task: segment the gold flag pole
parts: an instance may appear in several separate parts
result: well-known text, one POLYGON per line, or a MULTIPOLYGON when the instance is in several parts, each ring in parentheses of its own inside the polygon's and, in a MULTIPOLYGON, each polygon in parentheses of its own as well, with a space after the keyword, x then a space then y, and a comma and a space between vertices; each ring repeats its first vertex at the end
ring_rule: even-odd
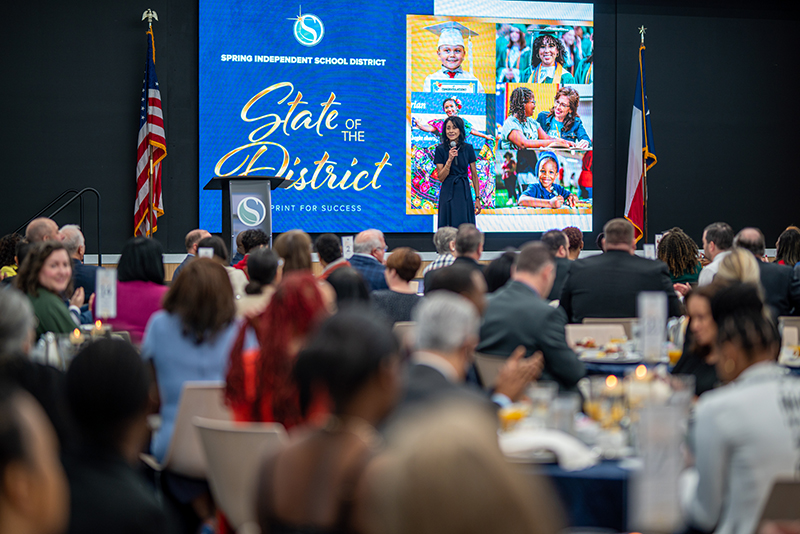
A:
MULTIPOLYGON (((646 154, 643 154, 642 162, 643 170, 643 202, 644 236, 643 234, 644 243, 648 243, 648 199, 647 176, 647 158, 646 154)), ((644 40, 646 31, 646 27, 643 25, 638 28, 641 39, 641 46, 644 46, 644 40)), ((644 101, 644 96, 643 94, 642 107, 643 120, 646 121, 646 105, 644 101)), ((644 84, 644 80, 642 77, 642 84, 644 84)))
MULTIPOLYGON (((146 232, 147 237, 151 237, 154 232, 155 225, 154 186, 155 179, 154 176, 154 170, 152 148, 148 145, 149 158, 148 193, 148 210, 149 228, 146 232)), ((152 21, 154 20, 158 21, 157 13, 149 8, 143 13, 141 21, 147 19, 149 29, 152 30, 152 21)))

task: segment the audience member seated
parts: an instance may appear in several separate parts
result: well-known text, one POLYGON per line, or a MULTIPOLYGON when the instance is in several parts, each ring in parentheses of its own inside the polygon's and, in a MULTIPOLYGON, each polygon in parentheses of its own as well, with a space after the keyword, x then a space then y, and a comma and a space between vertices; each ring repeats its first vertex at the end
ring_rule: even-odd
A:
POLYGON ((491 399, 494 405, 484 393, 465 383, 467 372, 472 363, 477 342, 480 318, 474 306, 465 298, 447 291, 437 291, 424 298, 416 307, 412 317, 416 324, 415 349, 411 359, 402 405, 403 411, 424 410, 441 401, 455 398, 467 401, 492 410, 507 405, 521 397, 527 385, 541 374, 543 364, 541 353, 523 361, 524 350, 516 350, 497 377, 491 399))
POLYGON ((28 393, 11 384, 0 383, 0 533, 19 534, 61 534, 67 525, 69 514, 69 492, 65 475, 59 457, 58 441, 51 425, 41 407, 28 393))
MULTIPOLYGON (((153 364, 161 405, 161 427, 153 433, 151 452, 159 462, 163 461, 173 434, 175 420, 184 383, 188 381, 222 381, 232 345, 236 338, 238 324, 234 321, 235 313, 233 294, 228 277, 222 266, 207 258, 197 258, 188 263, 165 295, 162 310, 155 313, 147 325, 142 346, 142 357, 153 364)), ((166 472, 165 480, 167 487, 177 500, 184 504, 191 503, 201 521, 213 521, 214 511, 206 483, 166 472)))
POLYGON ((322 273, 318 277, 325 281, 331 273, 342 267, 349 267, 350 263, 343 256, 341 242, 338 236, 334 234, 327 233, 319 235, 314 243, 314 247, 318 255, 319 262, 323 269, 322 273))
POLYGON ((789 228, 780 235, 776 245, 776 255, 775 262, 780 265, 786 265, 793 268, 800 260, 800 232, 795 228, 789 228))
POLYGON ((597 235, 596 240, 596 246, 599 251, 604 252, 605 252, 605 232, 601 232, 597 235))
POLYGON ((0 238, 0 280, 8 279, 17 275, 18 265, 16 255, 16 245, 24 238, 18 234, 9 234, 0 238))
POLYGON ((703 255, 705 259, 711 262, 703 267, 698 278, 698 285, 703 286, 711 283, 719 269, 720 264, 733 246, 734 231, 729 224, 722 222, 717 222, 711 224, 704 229, 702 240, 703 244, 703 255))
POLYGON ((309 235, 301 230, 290 230, 279 235, 275 241, 273 249, 283 261, 283 273, 288 274, 295 271, 303 271, 310 272, 312 260, 311 256, 312 250, 312 242, 309 235))
POLYGON ((555 279, 552 285, 552 288, 546 298, 548 300, 559 300, 563 286, 570 269, 572 263, 568 258, 569 243, 568 239, 564 233, 558 230, 551 230, 542 234, 541 242, 546 245, 553 257, 554 264, 556 269, 555 274, 555 279))
POLYGON ((555 277, 555 266, 549 249, 544 243, 529 243, 522 247, 513 269, 511 282, 488 297, 488 305, 480 333, 480 342, 477 347, 478 352, 505 357, 511 355, 518 346, 523 346, 527 355, 540 351, 544 358, 543 379, 557 382, 561 390, 575 390, 578 381, 586 374, 584 366, 567 344, 565 336, 566 315, 563 309, 550 307, 542 296, 549 293, 555 277))
POLYGON ((247 230, 240 233, 241 237, 242 247, 245 252, 243 258, 239 262, 234 265, 235 268, 243 270, 247 276, 247 255, 256 248, 265 247, 269 246, 270 242, 270 238, 263 230, 257 229, 250 230, 247 230))
POLYGON ((421 263, 421 258, 413 249, 406 247, 401 247, 394 250, 388 258, 386 263, 385 276, 389 289, 373 291, 371 295, 373 307, 383 314, 392 324, 403 321, 410 321, 413 308, 419 302, 420 298, 410 284, 419 270, 421 263))
POLYGON ((358 271, 351 267, 343 267, 330 274, 327 281, 334 290, 336 297, 336 304, 339 309, 355 304, 367 304, 371 301, 370 294, 367 284, 363 277, 358 271))
POLYGON ((230 266, 234 266, 239 262, 244 259, 245 252, 244 247, 242 241, 244 231, 240 231, 236 236, 235 241, 236 245, 236 249, 235 253, 231 259, 230 266))
MULTIPOLYGON (((241 328, 230 353, 230 360, 226 377, 226 400, 233 410, 236 421, 279 422, 289 429, 306 421, 300 411, 297 386, 291 375, 291 370, 298 353, 302 349, 314 327, 327 315, 324 299, 311 272, 294 272, 284 276, 263 313, 259 316, 248 318, 241 328), (250 330, 254 330, 258 345, 254 348, 246 347, 247 335, 250 330)), ((327 407, 311 410, 311 416, 326 412, 327 407)))
POLYGON ((248 283, 248 279, 244 272, 229 265, 228 256, 228 250, 223 239, 217 236, 210 236, 202 239, 198 243, 198 250, 203 249, 211 249, 213 254, 211 259, 223 266, 229 278, 233 290, 234 298, 239 300, 245 293, 245 287, 248 283))
POLYGON ((637 317, 637 295, 643 291, 662 291, 667 296, 669 317, 682 315, 682 306, 672 286, 667 267, 663 262, 650 260, 635 255, 634 225, 624 219, 619 218, 610 220, 604 227, 605 241, 605 253, 573 262, 561 295, 560 304, 565 310, 570 321, 578 324, 586 317, 637 317))
POLYGON ((316 390, 325 389, 332 402, 332 414, 322 428, 297 429, 289 445, 266 459, 259 480, 257 511, 262 532, 280 533, 301 532, 364 532, 358 523, 363 505, 359 490, 364 472, 382 440, 375 428, 393 408, 400 392, 399 349, 391 330, 366 308, 345 310, 325 322, 297 358, 294 372, 300 391, 300 405, 305 412, 310 406, 316 390))
POLYGON ((246 316, 253 317, 262 313, 268 304, 282 276, 282 271, 279 265, 279 259, 276 253, 269 249, 261 247, 256 249, 249 254, 247 261, 250 280, 245 289, 245 294, 236 301, 237 316, 242 317, 246 316))
POLYGON ((370 534, 555 534, 562 531, 563 517, 553 490, 540 478, 524 474, 507 460, 498 447, 496 425, 496 418, 479 409, 466 405, 445 404, 399 422, 388 434, 388 450, 371 464, 365 477, 365 492, 368 496, 363 523, 364 531, 370 534))
POLYGON ((85 246, 85 239, 78 225, 65 225, 60 230, 62 241, 72 261, 73 267, 73 284, 75 289, 79 288, 83 288, 86 301, 95 291, 97 266, 83 264, 86 247, 85 246))
POLYGON ((28 253, 15 281, 18 288, 28 295, 38 320, 37 335, 41 335, 46 332, 63 333, 72 332, 79 323, 70 312, 70 309, 61 296, 67 294, 72 295, 70 303, 79 316, 84 299, 83 289, 79 289, 72 293, 72 264, 65 248, 58 240, 48 240, 33 245, 28 253))
POLYGON ((208 231, 201 229, 196 229, 189 232, 185 237, 185 247, 187 252, 187 256, 179 266, 175 270, 172 276, 172 280, 177 279, 178 275, 186 265, 196 257, 197 253, 198 244, 202 239, 211 235, 208 231))
POLYGON ((49 240, 57 241, 61 240, 57 224, 51 219, 41 217, 43 218, 37 218, 30 222, 26 228, 25 237, 29 243, 36 243, 49 240))
POLYGON ((64 462, 71 492, 69 534, 103 534, 111 532, 122 534, 152 533, 156 534, 173 532, 164 509, 155 496, 154 491, 134 468, 148 438, 147 416, 151 402, 150 392, 151 382, 148 369, 133 346, 121 340, 103 339, 91 344, 74 358, 67 373, 66 382, 67 402, 82 439, 80 449, 74 453, 67 455, 64 462))
POLYGON ((716 283, 691 290, 686 296, 684 301, 689 321, 686 330, 682 355, 671 372, 674 375, 691 375, 695 377, 695 395, 699 396, 716 387, 719 381, 717 376, 716 365, 719 358, 716 348, 716 340, 718 329, 711 312, 711 300, 718 289, 723 286, 719 279, 716 283))
POLYGON ((699 259, 699 251, 695 242, 681 228, 675 227, 664 233, 659 244, 657 254, 658 259, 665 263, 668 267, 670 278, 673 284, 679 284, 684 287, 675 288, 685 294, 689 289, 688 285, 697 283, 702 268, 699 259))
POLYGON ((132 342, 137 345, 141 344, 145 329, 152 315, 162 308, 162 301, 168 289, 165 284, 162 246, 157 240, 143 237, 136 237, 128 240, 123 248, 117 268, 117 317, 106 320, 116 330, 129 332, 132 342))
POLYGON ((748 250, 759 260, 758 264, 761 285, 764 291, 764 300, 775 316, 800 315, 800 278, 796 277, 791 267, 766 261, 765 239, 761 231, 756 228, 745 228, 738 233, 734 240, 734 246, 748 250))
POLYGON ((484 274, 487 286, 487 292, 492 293, 504 286, 511 279, 511 268, 516 258, 517 252, 512 248, 507 248, 502 254, 485 267, 484 274))
MULTIPOLYGON (((473 223, 464 223, 459 226, 457 233, 455 247, 456 257, 452 265, 461 265, 466 266, 478 272, 483 276, 483 268, 479 261, 483 252, 484 236, 473 223)), ((424 278, 424 286, 427 288, 435 271, 429 271, 424 278)))
POLYGON ((451 265, 455 260, 455 244, 457 229, 450 226, 441 226, 434 235, 433 240, 437 253, 437 257, 423 270, 423 277, 430 271, 451 265))
POLYGON ((370 291, 375 291, 388 288, 384 275, 385 253, 387 249, 382 231, 374 229, 368 229, 358 234, 354 241, 354 254, 349 261, 352 267, 362 275, 370 291))
POLYGON ((735 248, 730 250, 719 264, 717 268, 717 272, 714 281, 721 285, 730 285, 735 282, 749 283, 758 286, 763 295, 760 279, 759 263, 752 253, 742 248, 735 248))
POLYGON ((700 398, 695 411, 694 435, 690 442, 695 464, 681 476, 682 502, 689 523, 700 530, 720 533, 754 532, 760 514, 774 481, 780 477, 795 478, 797 470, 797 422, 800 417, 800 380, 776 363, 781 341, 775 324, 765 316, 763 304, 755 286, 748 284, 737 284, 720 290, 712 299, 712 315, 718 327, 717 346, 719 353, 718 372, 722 381, 730 384, 705 394, 700 398))
POLYGON ((581 230, 576 227, 566 227, 561 231, 567 236, 569 243, 569 247, 568 258, 572 261, 579 259, 580 254, 584 247, 583 234, 581 230))
POLYGON ((451 265, 431 273, 430 280, 425 289, 426 296, 440 290, 447 291, 460 295, 472 303, 481 317, 484 313, 486 308, 486 298, 487 286, 484 276, 478 271, 468 266, 462 265, 451 265))

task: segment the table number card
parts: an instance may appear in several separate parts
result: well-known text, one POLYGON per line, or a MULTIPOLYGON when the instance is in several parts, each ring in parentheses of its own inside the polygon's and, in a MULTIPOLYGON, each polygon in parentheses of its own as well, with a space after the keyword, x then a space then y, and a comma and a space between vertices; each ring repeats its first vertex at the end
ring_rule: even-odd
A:
POLYGON ((652 244, 644 244, 643 247, 644 254, 645 258, 652 260, 656 260, 656 245, 652 244))
POLYGON ((101 318, 103 319, 116 317, 117 311, 117 270, 101 268, 97 270, 96 278, 95 309, 96 318, 101 318))
POLYGON ((213 248, 209 247, 199 247, 197 250, 197 257, 202 258, 207 258, 212 259, 214 256, 213 248))
POLYGON ((638 296, 638 304, 637 308, 640 326, 641 344, 642 355, 645 361, 650 362, 662 361, 662 354, 666 337, 667 307, 667 295, 662 292, 641 292, 638 296))
POLYGON ((353 236, 342 236, 342 246, 343 254, 344 258, 349 260, 354 254, 354 240, 353 236))
POLYGON ((655 234, 655 245, 656 251, 663 237, 663 234, 655 234))

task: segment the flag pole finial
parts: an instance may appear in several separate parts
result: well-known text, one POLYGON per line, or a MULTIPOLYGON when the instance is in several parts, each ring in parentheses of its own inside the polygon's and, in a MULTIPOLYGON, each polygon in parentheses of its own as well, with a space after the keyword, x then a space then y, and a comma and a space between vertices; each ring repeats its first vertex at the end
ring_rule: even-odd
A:
POLYGON ((153 20, 158 21, 158 17, 156 12, 151 9, 148 9, 143 13, 141 21, 147 19, 149 27, 152 27, 152 22, 153 20))
POLYGON ((646 27, 643 25, 638 28, 641 38, 641 43, 644 44, 644 40, 646 31, 646 27))

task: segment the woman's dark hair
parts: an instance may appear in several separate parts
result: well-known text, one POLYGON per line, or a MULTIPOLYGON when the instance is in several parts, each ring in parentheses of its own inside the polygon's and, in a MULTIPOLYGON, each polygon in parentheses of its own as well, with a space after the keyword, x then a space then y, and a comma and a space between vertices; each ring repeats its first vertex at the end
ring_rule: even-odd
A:
POLYGON ((311 271, 311 255, 312 243, 309 235, 305 232, 301 230, 290 230, 279 235, 274 244, 274 251, 284 260, 283 271, 285 273, 296 271, 311 271))
POLYGON ((269 245, 269 237, 263 230, 257 229, 253 229, 251 230, 247 230, 240 233, 242 246, 246 253, 248 253, 255 248, 269 245))
POLYGON ((721 288, 711 300, 711 309, 713 317, 718 326, 718 345, 729 343, 736 345, 743 351, 748 361, 753 362, 759 353, 770 352, 776 360, 780 349, 781 339, 777 327, 764 306, 759 288, 755 284, 741 283, 735 283, 729 286, 721 288))
POLYGON ((596 240, 596 245, 599 251, 604 251, 605 232, 601 232, 597 235, 596 240))
POLYGON ((523 123, 526 121, 525 110, 525 104, 531 101, 535 101, 534 94, 530 88, 526 87, 517 87, 511 94, 509 101, 509 116, 514 116, 519 122, 523 123))
POLYGON ((135 237, 128 240, 123 248, 117 268, 117 273, 119 282, 138 281, 146 281, 164 285, 163 248, 157 240, 144 237, 135 237))
POLYGON ((327 392, 333 402, 335 413, 341 413, 346 405, 367 381, 384 365, 400 352, 398 343, 389 326, 376 316, 374 312, 365 307, 350 307, 323 322, 304 350, 299 353, 294 366, 294 376, 298 386, 301 412, 306 413, 314 392, 321 390, 327 392))
MULTIPOLYGON (((574 123, 577 116, 577 110, 580 100, 580 95, 576 90, 570 87, 564 86, 557 91, 553 101, 557 101, 559 97, 566 96, 569 101, 569 110, 564 121, 562 130, 567 131, 571 128, 574 123)), ((555 116, 555 105, 549 112, 548 116, 552 118, 555 116)))
POLYGON ((387 269, 394 269, 402 280, 409 282, 415 278, 421 264, 421 258, 416 251, 408 247, 400 247, 392 251, 391 255, 387 258, 386 265, 387 269))
MULTIPOLYGON (((21 461, 29 460, 30 443, 23 437, 24 431, 19 409, 20 396, 24 394, 22 389, 11 383, 4 380, 0 383, 0 477, 5 478, 5 470, 10 464, 21 461)), ((0 492, 4 488, 0 486, 0 492)))
POLYGON ((29 251, 33 244, 29 242, 26 238, 22 238, 21 240, 17 242, 15 249, 15 253, 17 261, 18 266, 22 267, 21 266, 29 251))
POLYGON ((442 107, 444 111, 445 104, 449 101, 452 101, 456 106, 457 112, 461 110, 461 105, 459 101, 454 97, 447 97, 449 98, 445 98, 442 102, 442 107))
POLYGON ((204 258, 196 258, 186 264, 164 297, 163 307, 166 311, 179 317, 183 326, 183 335, 192 337, 197 344, 211 339, 233 321, 236 311, 232 287, 226 271, 222 266, 210 259, 204 258))
POLYGON ((332 272, 328 277, 327 281, 334 289, 336 293, 338 307, 341 308, 347 305, 359 303, 368 303, 370 300, 369 290, 361 274, 351 267, 341 267, 332 272))
MULTIPOLYGON (((689 301, 696 298, 700 298, 708 300, 709 306, 716 293, 724 286, 716 281, 714 283, 703 286, 699 286, 692 289, 688 292, 684 299, 684 305, 688 308, 689 301)), ((696 339, 693 338, 688 348, 693 355, 704 358, 710 354, 713 346, 703 346, 699 345, 696 339)), ((688 336, 688 328, 687 333, 688 336)))
POLYGON ((230 258, 228 250, 223 239, 217 236, 211 236, 201 239, 198 243, 198 250, 201 248, 212 248, 214 256, 222 260, 227 264, 230 258))
POLYGON ((453 116, 447 117, 442 125, 441 140, 442 144, 449 149, 450 145, 450 139, 446 136, 446 131, 448 123, 452 122, 459 131, 459 136, 457 140, 458 147, 466 141, 466 133, 463 119, 456 115, 453 116))
MULTIPOLYGON (((24 293, 32 294, 34 296, 38 296, 38 289, 42 287, 39 281, 39 275, 41 270, 49 256, 55 252, 62 250, 67 254, 68 262, 70 269, 72 269, 72 262, 63 244, 58 241, 49 240, 33 244, 19 269, 18 274, 15 278, 16 287, 24 293)), ((72 295, 73 283, 71 277, 66 290, 67 295, 72 295)))
POLYGON ((326 233, 318 236, 314 243, 314 247, 319 256, 320 259, 329 264, 342 257, 342 248, 339 238, 334 234, 326 233))
POLYGON ((491 293, 504 286, 511 277, 511 268, 517 256, 517 252, 512 248, 507 248, 502 255, 493 260, 486 268, 484 273, 487 283, 487 292, 491 293))
POLYGON ((260 294, 263 287, 272 283, 276 277, 279 264, 279 259, 277 254, 272 250, 265 248, 258 248, 249 254, 247 260, 248 273, 250 280, 245 289, 246 294, 254 295, 260 294))
POLYGON ((527 46, 525 35, 526 32, 517 27, 513 26, 509 32, 509 36, 507 49, 511 49, 514 44, 510 38, 511 31, 516 31, 520 34, 520 38, 518 44, 521 51, 527 46))
POLYGON ((66 399, 74 420, 84 439, 93 444, 109 449, 119 449, 128 427, 136 418, 144 415, 148 408, 151 381, 148 368, 137 351, 131 344, 120 339, 102 339, 90 344, 73 359, 66 375, 65 388, 66 399))
POLYGON ((689 274, 698 269, 699 257, 699 250, 697 245, 691 237, 684 233, 682 229, 678 227, 674 227, 665 233, 659 244, 657 255, 658 259, 666 263, 672 276, 676 278, 685 274, 689 274))
POLYGON ((775 262, 783 260, 786 265, 793 266, 799 262, 800 262, 800 232, 794 229, 787 229, 779 236, 775 262))
MULTIPOLYGON (((555 61, 563 66, 566 55, 566 50, 563 42, 559 39, 552 35, 546 34, 538 36, 533 42, 531 46, 532 52, 532 56, 538 59, 540 64, 541 62, 538 54, 540 49, 550 42, 552 46, 556 46, 558 50, 558 54, 555 61)), ((558 79, 553 81, 559 83, 558 79)))
POLYGON ((14 233, 3 236, 0 240, 0 267, 15 265, 16 246, 23 238, 21 235, 14 233))

